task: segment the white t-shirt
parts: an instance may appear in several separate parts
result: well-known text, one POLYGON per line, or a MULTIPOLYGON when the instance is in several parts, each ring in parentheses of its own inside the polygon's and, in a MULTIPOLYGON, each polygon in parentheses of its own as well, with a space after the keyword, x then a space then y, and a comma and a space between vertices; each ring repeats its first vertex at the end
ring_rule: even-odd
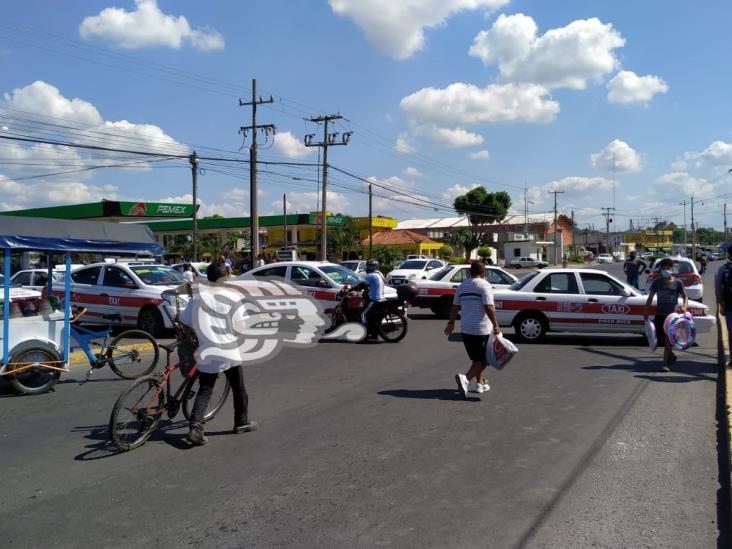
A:
MULTIPOLYGON (((198 371, 205 373, 218 373, 227 370, 236 364, 223 360, 209 360, 208 362, 196 364, 198 371)), ((192 296, 186 307, 181 313, 178 320, 183 324, 191 328, 196 329, 194 315, 194 310, 197 304, 195 300, 200 299, 196 296, 192 296)), ((205 342, 205 338, 199 336, 200 345, 195 354, 196 358, 203 349, 205 342)), ((210 320, 213 324, 221 324, 221 328, 226 328, 226 321, 214 318, 210 320)), ((221 304, 222 309, 216 312, 224 313, 228 312, 227 306, 221 304)))
POLYGON ((194 281, 194 276, 192 271, 185 271, 182 273, 182 277, 188 282, 192 284, 194 281))
POLYGON ((462 333, 472 335, 489 335, 493 327, 485 311, 485 305, 494 305, 493 291, 490 283, 483 278, 470 278, 461 283, 456 292, 454 297, 453 304, 460 305, 461 309, 461 329, 462 333))

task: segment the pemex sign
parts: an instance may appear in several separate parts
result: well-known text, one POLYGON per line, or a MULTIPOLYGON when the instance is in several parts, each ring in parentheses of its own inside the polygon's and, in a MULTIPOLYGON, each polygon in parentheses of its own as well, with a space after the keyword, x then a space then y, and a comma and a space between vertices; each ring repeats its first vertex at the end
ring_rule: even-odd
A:
MULTIPOLYGON (((326 221, 328 226, 345 226, 347 223, 349 218, 347 216, 339 215, 326 215, 326 221)), ((321 225, 321 213, 309 213, 309 225, 321 225)))
POLYGON ((156 203, 152 202, 120 202, 120 215, 127 217, 188 217, 193 217, 193 204, 156 203))

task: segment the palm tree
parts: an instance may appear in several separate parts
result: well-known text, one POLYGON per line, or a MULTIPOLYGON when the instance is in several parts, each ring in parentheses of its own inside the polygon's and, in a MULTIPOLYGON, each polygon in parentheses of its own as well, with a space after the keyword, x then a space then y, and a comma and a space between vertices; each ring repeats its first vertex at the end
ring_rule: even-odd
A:
POLYGON ((359 251, 361 244, 359 232, 351 227, 347 226, 345 227, 338 227, 333 229, 328 232, 328 237, 333 250, 333 256, 338 261, 342 260, 345 252, 359 251))

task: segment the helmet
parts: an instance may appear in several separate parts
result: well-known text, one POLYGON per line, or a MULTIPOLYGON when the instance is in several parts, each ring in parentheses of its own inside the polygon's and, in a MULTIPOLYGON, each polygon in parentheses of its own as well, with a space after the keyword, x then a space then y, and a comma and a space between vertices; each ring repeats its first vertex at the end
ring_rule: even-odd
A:
POLYGON ((366 272, 369 273, 374 272, 378 270, 380 265, 378 260, 373 259, 366 262, 366 272))

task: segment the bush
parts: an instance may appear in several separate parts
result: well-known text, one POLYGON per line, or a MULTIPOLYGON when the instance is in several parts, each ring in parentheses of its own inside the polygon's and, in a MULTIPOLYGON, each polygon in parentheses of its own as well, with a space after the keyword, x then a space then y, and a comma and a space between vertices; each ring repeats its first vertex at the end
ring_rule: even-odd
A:
POLYGON ((463 256, 452 256, 448 258, 448 261, 453 264, 465 264, 467 259, 463 256))
POLYGON ((403 252, 394 248, 383 245, 378 246, 373 246, 372 253, 373 258, 378 260, 380 264, 380 269, 382 273, 386 274, 395 268, 395 265, 404 260, 403 252))
POLYGON ((449 260, 453 252, 451 246, 447 245, 443 245, 439 250, 438 253, 439 257, 444 260, 449 260))
POLYGON ((477 255, 482 259, 484 259, 490 257, 492 253, 492 249, 490 247, 486 246, 482 246, 477 249, 477 255))

